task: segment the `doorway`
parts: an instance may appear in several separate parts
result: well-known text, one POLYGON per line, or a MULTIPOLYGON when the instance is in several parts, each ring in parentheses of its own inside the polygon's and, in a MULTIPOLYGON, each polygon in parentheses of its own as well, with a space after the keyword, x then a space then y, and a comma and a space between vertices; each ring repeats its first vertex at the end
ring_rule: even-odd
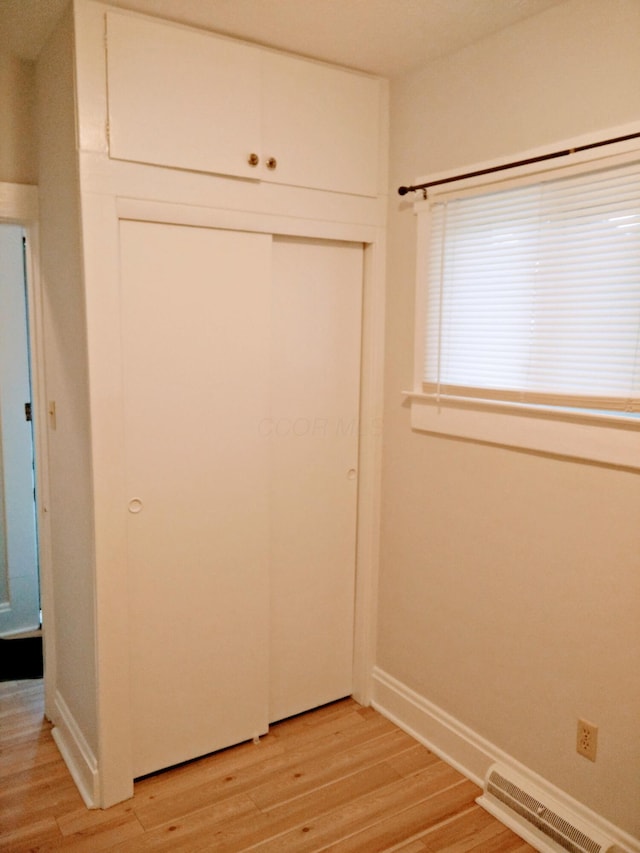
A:
POLYGON ((25 250, 25 232, 19 224, 0 224, 0 638, 40 630, 40 602, 34 450, 31 410, 32 403, 25 250))

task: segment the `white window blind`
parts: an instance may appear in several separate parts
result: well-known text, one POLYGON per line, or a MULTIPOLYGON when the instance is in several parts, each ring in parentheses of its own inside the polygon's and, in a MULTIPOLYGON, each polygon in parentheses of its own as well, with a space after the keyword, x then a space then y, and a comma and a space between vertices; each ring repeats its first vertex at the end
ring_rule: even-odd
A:
POLYGON ((430 203, 430 237, 423 392, 440 398, 457 397, 514 402, 531 405, 631 413, 640 412, 640 162, 552 179, 532 178, 533 183, 430 203))

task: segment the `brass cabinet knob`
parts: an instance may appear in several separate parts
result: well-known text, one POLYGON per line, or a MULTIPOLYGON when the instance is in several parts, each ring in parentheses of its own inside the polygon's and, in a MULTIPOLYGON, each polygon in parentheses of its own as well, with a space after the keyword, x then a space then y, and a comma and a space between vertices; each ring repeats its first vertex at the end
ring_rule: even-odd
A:
POLYGON ((275 170, 277 166, 277 161, 275 157, 270 157, 266 162, 266 164, 267 168, 271 170, 275 170))
POLYGON ((252 153, 248 156, 247 160, 248 164, 253 167, 257 166, 259 163, 259 157, 256 153, 252 153))

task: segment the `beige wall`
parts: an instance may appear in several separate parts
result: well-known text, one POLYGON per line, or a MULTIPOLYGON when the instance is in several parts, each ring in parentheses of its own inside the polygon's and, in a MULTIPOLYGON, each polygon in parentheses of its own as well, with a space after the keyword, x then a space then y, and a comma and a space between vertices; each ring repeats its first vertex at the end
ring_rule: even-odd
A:
POLYGON ((33 131, 34 85, 34 64, 0 50, 0 143, 0 181, 14 183, 37 183, 36 177, 37 171, 35 144, 35 135, 33 131))
POLYGON ((378 653, 379 666, 483 737, 627 832, 640 836, 640 676, 640 474, 412 432, 401 392, 412 385, 415 222, 409 205, 395 194, 396 187, 426 173, 459 167, 640 119, 640 3, 635 0, 569 0, 562 4, 393 83, 391 93, 391 177, 383 514, 378 653), (600 726, 599 752, 595 765, 575 753, 575 729, 579 715, 600 726))
POLYGON ((39 162, 41 285, 43 293, 45 362, 47 399, 55 401, 57 426, 48 436, 52 580, 56 661, 56 688, 91 750, 97 754, 97 720, 93 526, 93 501, 91 475, 85 306, 81 261, 78 172, 74 120, 73 55, 71 20, 68 12, 46 45, 37 63, 37 126, 39 137, 39 162))

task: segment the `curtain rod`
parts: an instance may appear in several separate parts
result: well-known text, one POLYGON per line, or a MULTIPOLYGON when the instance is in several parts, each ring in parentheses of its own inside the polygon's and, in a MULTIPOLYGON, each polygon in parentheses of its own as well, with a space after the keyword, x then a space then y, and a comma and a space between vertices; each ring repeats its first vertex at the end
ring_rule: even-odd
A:
POLYGON ((402 186, 398 188, 398 194, 403 196, 410 192, 423 190, 426 199, 428 188, 460 180, 489 174, 509 169, 554 159, 603 146, 640 138, 640 132, 622 136, 579 146, 505 164, 457 175, 412 186, 402 186))

